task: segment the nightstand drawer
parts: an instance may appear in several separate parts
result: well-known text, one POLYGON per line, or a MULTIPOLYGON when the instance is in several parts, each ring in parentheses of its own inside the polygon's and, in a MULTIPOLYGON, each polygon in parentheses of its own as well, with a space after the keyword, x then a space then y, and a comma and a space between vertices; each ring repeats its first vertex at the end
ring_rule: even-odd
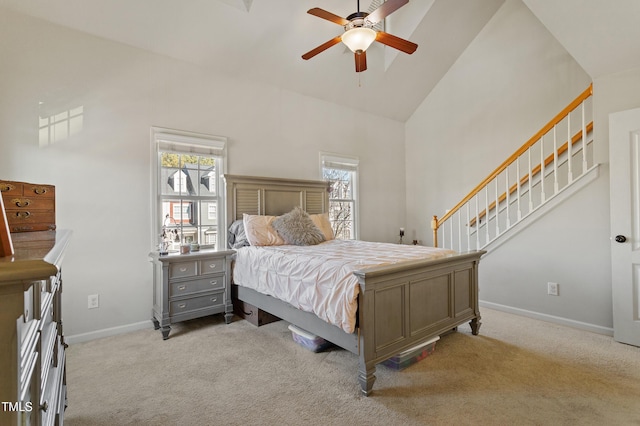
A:
POLYGON ((214 259, 200 260, 199 262, 200 266, 199 270, 201 275, 204 275, 224 272, 225 268, 225 258, 218 258, 214 259))
POLYGON ((185 277, 196 276, 197 274, 197 261, 190 261, 188 262, 181 262, 170 264, 169 269, 169 279, 185 277))
POLYGON ((200 309, 224 305, 224 292, 215 293, 183 300, 174 301, 170 303, 170 314, 173 315, 184 313, 200 309))
POLYGON ((218 275, 207 278, 183 282, 175 282, 170 284, 170 299, 177 296, 193 294, 205 291, 218 290, 224 290, 225 286, 225 275, 218 275))

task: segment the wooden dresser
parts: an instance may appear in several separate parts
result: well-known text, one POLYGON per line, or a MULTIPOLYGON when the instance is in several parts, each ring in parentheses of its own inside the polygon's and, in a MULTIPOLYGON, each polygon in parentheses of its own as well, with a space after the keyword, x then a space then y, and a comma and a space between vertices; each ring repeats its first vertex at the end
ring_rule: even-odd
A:
POLYGON ((55 220, 55 188, 53 185, 35 184, 25 182, 5 181, 0 181, 0 189, 3 199, 9 226, 11 233, 20 232, 54 230, 56 229, 55 220))
POLYGON ((231 300, 230 283, 231 260, 236 251, 230 250, 214 250, 206 249, 201 251, 184 254, 175 254, 161 255, 157 252, 151 252, 150 259, 154 265, 154 279, 152 319, 155 329, 161 329, 163 338, 168 339, 170 331, 170 324, 217 313, 224 313, 226 323, 230 323, 233 316, 233 305, 231 300))
POLYGON ((62 324, 61 305, 62 284, 61 267, 66 247, 71 235, 71 231, 43 231, 12 234, 15 255, 0 258, 0 379, 0 425, 62 425, 66 405, 65 344, 62 324))

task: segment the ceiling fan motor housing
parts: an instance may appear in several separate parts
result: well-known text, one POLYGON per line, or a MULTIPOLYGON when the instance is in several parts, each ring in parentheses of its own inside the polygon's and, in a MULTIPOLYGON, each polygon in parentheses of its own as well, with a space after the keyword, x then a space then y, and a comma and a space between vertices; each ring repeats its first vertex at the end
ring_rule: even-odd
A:
POLYGON ((370 28, 374 25, 365 18, 369 15, 367 12, 357 12, 350 15, 346 18, 349 22, 344 27, 345 31, 355 28, 364 27, 370 28))

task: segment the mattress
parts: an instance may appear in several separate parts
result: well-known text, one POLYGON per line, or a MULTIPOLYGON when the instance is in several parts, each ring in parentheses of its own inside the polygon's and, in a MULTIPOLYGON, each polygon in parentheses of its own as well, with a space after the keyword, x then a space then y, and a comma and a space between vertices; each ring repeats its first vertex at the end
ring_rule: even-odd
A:
POLYGON ((348 333, 353 333, 355 329, 359 288, 358 279, 352 272, 366 268, 422 259, 436 259, 455 254, 452 250, 429 247, 349 240, 330 240, 317 245, 307 246, 282 245, 276 246, 251 246, 238 249, 233 272, 234 283, 280 299, 301 310, 313 313, 323 320, 340 328, 348 333))

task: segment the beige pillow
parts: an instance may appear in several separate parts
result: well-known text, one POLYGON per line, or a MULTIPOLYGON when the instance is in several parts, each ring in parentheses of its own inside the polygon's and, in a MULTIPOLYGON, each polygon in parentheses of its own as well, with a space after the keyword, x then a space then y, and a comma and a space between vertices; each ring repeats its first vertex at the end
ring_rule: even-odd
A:
POLYGON ((313 214, 309 215, 311 219, 318 229, 322 232, 324 236, 326 241, 331 240, 335 238, 333 230, 329 218, 328 213, 324 213, 322 214, 313 214))
POLYGON ((276 219, 276 216, 253 215, 243 214, 243 222, 247 239, 252 246, 284 245, 285 241, 281 238, 272 226, 272 222, 276 219))

